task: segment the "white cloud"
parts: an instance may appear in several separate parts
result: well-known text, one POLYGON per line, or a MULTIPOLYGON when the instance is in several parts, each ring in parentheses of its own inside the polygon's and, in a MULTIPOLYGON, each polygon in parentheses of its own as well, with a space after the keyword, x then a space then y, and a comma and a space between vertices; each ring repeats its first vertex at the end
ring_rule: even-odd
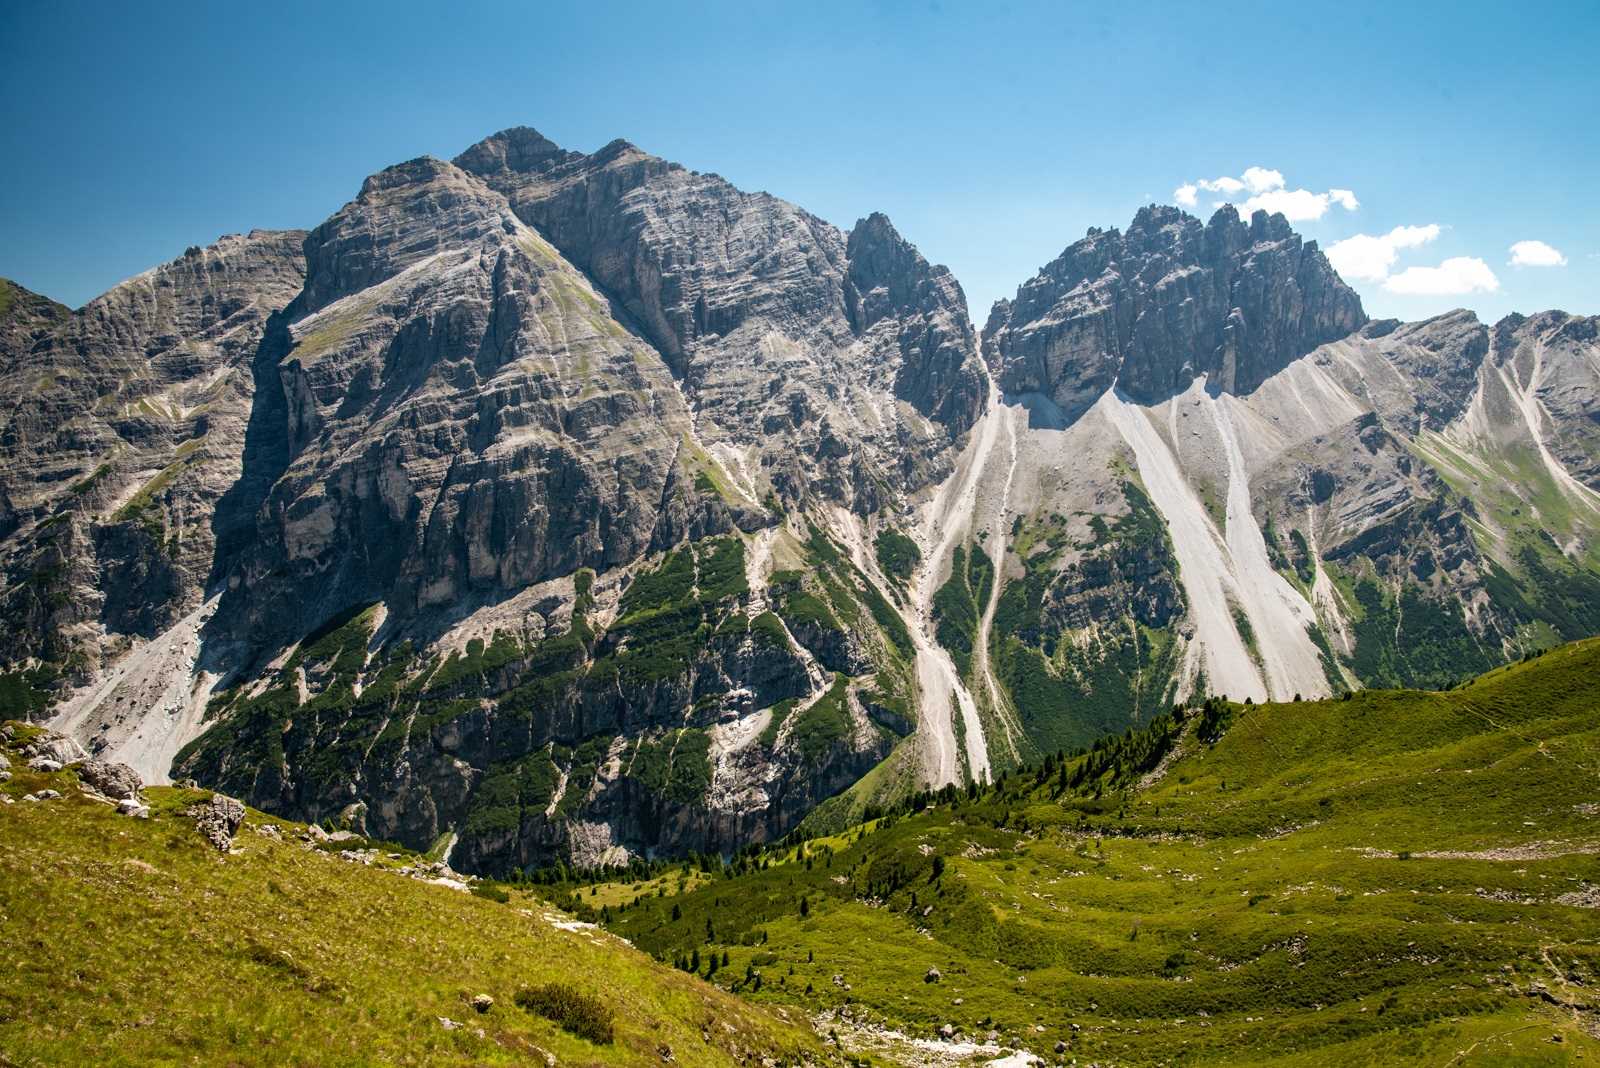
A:
POLYGON ((1239 193, 1247 194, 1247 198, 1237 205, 1242 215, 1247 218, 1257 210, 1284 214, 1291 222, 1319 219, 1335 204, 1353 212, 1360 204, 1351 190, 1331 189, 1322 194, 1305 189, 1287 190, 1284 175, 1278 171, 1252 165, 1239 177, 1224 176, 1180 186, 1173 196, 1180 205, 1193 208, 1197 202, 1197 192, 1201 190, 1222 194, 1227 199, 1215 201, 1213 206, 1220 207, 1227 202, 1237 202, 1239 193))
POLYGON ((1253 194, 1258 195, 1273 189, 1280 189, 1286 184, 1283 174, 1275 170, 1269 170, 1254 166, 1247 169, 1242 175, 1243 187, 1253 194))
POLYGON ((1247 217, 1257 210, 1263 210, 1271 214, 1282 213, 1289 221, 1299 221, 1320 219, 1334 202, 1338 202, 1347 210, 1353 211, 1358 205, 1353 195, 1343 190, 1331 190, 1327 193, 1318 194, 1305 189, 1291 190, 1279 189, 1265 192, 1252 197, 1239 207, 1242 215, 1247 217))
POLYGON ((1565 266, 1568 261, 1560 252, 1542 241, 1534 240, 1526 240, 1515 243, 1510 249, 1512 256, 1510 265, 1518 267, 1533 267, 1565 266))
POLYGON ((1487 264, 1481 259, 1474 257, 1456 257, 1445 260, 1437 267, 1411 267, 1384 280, 1383 287, 1386 291, 1399 294, 1437 296, 1460 295, 1476 292, 1493 292, 1499 290, 1499 281, 1487 264))
POLYGON ((1439 225, 1431 224, 1426 226, 1400 226, 1381 236, 1359 234, 1333 244, 1326 251, 1327 257, 1341 276, 1346 279, 1365 280, 1380 280, 1386 277, 1397 260, 1399 249, 1418 246, 1432 241, 1440 235, 1439 225))

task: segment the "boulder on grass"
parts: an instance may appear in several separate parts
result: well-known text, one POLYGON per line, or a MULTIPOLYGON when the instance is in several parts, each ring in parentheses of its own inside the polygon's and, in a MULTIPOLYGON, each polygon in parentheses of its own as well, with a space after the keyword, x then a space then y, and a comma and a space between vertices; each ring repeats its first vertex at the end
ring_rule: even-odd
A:
POLYGON ((218 793, 209 800, 192 806, 184 813, 195 819, 197 830, 221 852, 228 852, 245 815, 245 805, 240 801, 218 793))
POLYGON ((137 800, 144 784, 137 772, 127 764, 110 764, 91 758, 78 763, 77 771, 81 780, 105 796, 118 800, 137 800))

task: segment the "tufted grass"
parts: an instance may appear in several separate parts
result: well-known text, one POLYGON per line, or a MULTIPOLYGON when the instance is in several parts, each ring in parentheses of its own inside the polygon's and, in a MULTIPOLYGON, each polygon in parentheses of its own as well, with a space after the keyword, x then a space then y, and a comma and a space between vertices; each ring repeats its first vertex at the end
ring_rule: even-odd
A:
POLYGON ((233 855, 221 856, 177 813, 205 792, 150 788, 156 818, 135 821, 81 795, 67 772, 46 776, 23 770, 0 789, 14 797, 50 785, 67 795, 61 800, 0 806, 0 1065, 545 1065, 547 1052, 561 1065, 660 1065, 667 1049, 677 1064, 728 1065, 770 1057, 788 1064, 821 1048, 806 1028, 655 962, 602 931, 554 927, 563 917, 519 890, 505 904, 306 849, 292 837, 294 825, 250 811, 233 855), (612 1042, 601 1046, 513 1003, 517 991, 560 979, 592 1009, 587 1021, 614 1014, 612 1042), (496 999, 489 1014, 477 1015, 468 1002, 481 992, 496 999), (282 843, 249 829, 266 823, 282 829, 282 843), (439 1016, 466 1025, 448 1031, 439 1016))

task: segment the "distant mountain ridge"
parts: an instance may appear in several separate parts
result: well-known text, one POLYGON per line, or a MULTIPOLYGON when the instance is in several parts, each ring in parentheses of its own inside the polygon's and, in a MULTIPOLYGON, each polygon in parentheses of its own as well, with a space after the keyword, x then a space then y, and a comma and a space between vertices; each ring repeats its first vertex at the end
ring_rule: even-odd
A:
POLYGON ((1598 321, 1551 312, 1484 325, 1466 311, 1418 323, 1372 322, 1321 253, 1277 216, 1142 208, 1126 231, 1090 231, 973 329, 960 285, 874 213, 846 233, 794 206, 616 142, 584 155, 520 127, 487 138, 450 162, 423 157, 370 176, 352 202, 312 231, 231 236, 129 281, 73 313, 7 283, 0 306, 0 660, 6 713, 44 716, 152 778, 188 774, 297 819, 336 818, 420 848, 454 834, 457 865, 486 873, 561 859, 587 865, 652 851, 724 852, 810 824, 823 829, 920 786, 978 778, 1139 723, 1197 693, 1286 700, 1362 686, 1443 685, 1557 640, 1600 633, 1598 321))
POLYGON ((1044 393, 1066 410, 1087 406, 1114 383, 1139 403, 1159 403, 1202 375, 1225 392, 1244 395, 1318 345, 1345 337, 1367 323, 1358 296, 1342 282, 1314 242, 1304 244, 1282 216, 1259 212, 1247 223, 1230 204, 1222 206, 1207 225, 1174 207, 1141 208, 1126 232, 1093 230, 1020 287, 1014 300, 996 302, 984 332, 997 378, 1007 394, 1044 393))

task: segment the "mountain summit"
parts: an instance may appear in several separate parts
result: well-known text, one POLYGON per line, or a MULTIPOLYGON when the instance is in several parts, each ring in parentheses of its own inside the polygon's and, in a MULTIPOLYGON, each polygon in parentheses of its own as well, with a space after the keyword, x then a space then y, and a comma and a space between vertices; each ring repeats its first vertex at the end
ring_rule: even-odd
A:
POLYGON ((1242 396, 1319 345, 1345 337, 1366 324, 1359 297, 1342 282, 1314 242, 1304 243, 1282 216, 1257 211, 1246 224, 1232 205, 1223 205, 1206 224, 1176 208, 1152 206, 1139 210, 1126 232, 1092 230, 1019 288, 1014 300, 996 302, 983 335, 997 376, 1007 394, 1040 393, 1068 411, 1083 408, 1113 384, 1139 403, 1159 403, 1204 375, 1213 387, 1242 396))

